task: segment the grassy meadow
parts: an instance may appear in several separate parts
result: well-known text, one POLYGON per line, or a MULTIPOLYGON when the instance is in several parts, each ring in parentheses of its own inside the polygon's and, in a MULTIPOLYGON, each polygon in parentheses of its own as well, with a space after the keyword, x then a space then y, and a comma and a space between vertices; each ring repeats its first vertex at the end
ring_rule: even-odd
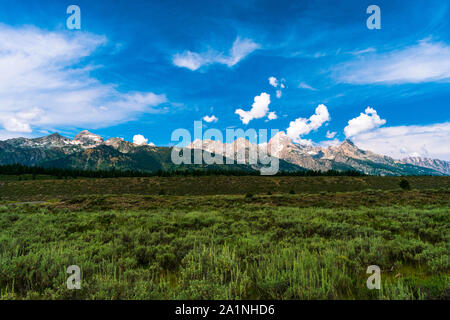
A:
POLYGON ((0 179, 0 299, 450 299, 450 250, 450 177, 407 177, 412 190, 403 190, 399 187, 400 177, 169 177, 98 179, 54 179, 50 177, 27 177, 0 179), (82 290, 68 290, 66 268, 71 265, 79 265, 82 272, 82 290), (381 269, 381 290, 369 290, 366 286, 368 265, 378 265, 381 269))

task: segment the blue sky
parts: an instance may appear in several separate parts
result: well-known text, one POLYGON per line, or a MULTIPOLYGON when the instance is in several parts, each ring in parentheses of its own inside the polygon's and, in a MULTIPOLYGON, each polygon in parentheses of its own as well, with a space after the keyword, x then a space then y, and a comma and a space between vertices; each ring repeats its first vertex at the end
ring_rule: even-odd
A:
POLYGON ((230 128, 278 129, 286 132, 299 143, 335 144, 348 137, 364 148, 394 156, 420 155, 450 160, 450 61, 449 4, 444 1, 349 1, 145 1, 131 0, 100 1, 0 0, 0 75, 0 139, 22 136, 39 136, 56 131, 71 137, 84 128, 108 138, 118 136, 130 141, 138 133, 157 145, 169 145, 171 133, 179 127, 193 131, 193 122, 207 116, 218 121, 204 122, 206 128, 230 128), (366 25, 368 5, 377 4, 381 10, 381 30, 369 30, 366 25), (66 9, 72 3, 81 8, 81 30, 68 30, 66 9))

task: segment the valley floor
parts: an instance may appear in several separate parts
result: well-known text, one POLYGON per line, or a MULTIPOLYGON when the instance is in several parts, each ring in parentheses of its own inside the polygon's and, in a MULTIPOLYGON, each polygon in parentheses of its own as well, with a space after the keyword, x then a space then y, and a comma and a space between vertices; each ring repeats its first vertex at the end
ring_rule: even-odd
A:
POLYGON ((280 176, 206 176, 194 177, 190 176, 125 178, 80 178, 58 179, 48 176, 37 176, 33 178, 31 174, 22 176, 0 176, 0 200, 37 201, 52 199, 62 199, 80 195, 116 195, 120 194, 143 195, 158 195, 158 194, 183 196, 188 195, 233 195, 250 193, 257 194, 283 194, 291 192, 313 194, 328 192, 333 193, 340 193, 352 191, 400 191, 399 183, 403 178, 408 181, 412 190, 450 190, 450 176, 427 176, 393 177, 367 176, 359 177, 337 176, 306 177, 280 176))
MULTIPOLYGON (((450 299, 450 240, 449 189, 441 185, 433 190, 426 188, 404 191, 392 184, 392 190, 374 190, 333 192, 318 188, 308 193, 300 193, 294 185, 295 193, 274 191, 229 195, 224 194, 208 195, 211 186, 203 184, 204 195, 172 195, 168 183, 165 187, 169 195, 141 194, 128 195, 128 191, 114 194, 107 188, 99 195, 76 192, 61 194, 50 186, 52 182, 64 190, 65 186, 57 180, 35 181, 9 181, 7 190, 3 181, 0 192, 0 298, 5 299, 450 299), (369 290, 366 285, 367 277, 366 270, 371 264, 381 267, 381 290, 369 290), (77 264, 81 269, 81 290, 68 290, 66 267, 77 264), (45 181, 47 190, 37 188, 45 181)), ((86 180, 85 184, 94 189, 94 180, 86 180)), ((265 189, 263 185, 255 185, 254 190, 265 189)), ((82 184, 83 180, 68 181, 82 184)), ((104 181, 119 184, 118 180, 104 181)), ((411 180, 411 186, 420 184, 411 180)))

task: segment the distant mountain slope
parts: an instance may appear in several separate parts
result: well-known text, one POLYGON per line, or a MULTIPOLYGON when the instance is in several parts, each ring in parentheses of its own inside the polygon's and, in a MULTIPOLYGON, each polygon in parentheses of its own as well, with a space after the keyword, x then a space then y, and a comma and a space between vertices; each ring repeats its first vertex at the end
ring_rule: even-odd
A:
MULTIPOLYGON (((225 157, 236 157, 240 154, 244 155, 244 164, 235 163, 231 165, 223 164, 191 164, 175 165, 171 159, 172 148, 143 145, 137 145, 119 138, 112 138, 105 141, 102 137, 85 130, 81 132, 72 140, 62 136, 56 133, 45 137, 32 139, 20 138, 0 141, 0 164, 9 164, 38 165, 48 167, 94 170, 107 170, 112 169, 154 172, 160 170, 177 170, 202 169, 239 170, 253 172, 263 166, 260 162, 250 165, 248 160, 252 150, 272 152, 272 156, 279 158, 279 171, 302 171, 307 170, 326 171, 331 169, 341 171, 354 170, 373 175, 438 175, 449 174, 449 163, 444 161, 428 159, 424 160, 413 159, 400 161, 368 151, 362 150, 348 140, 337 146, 332 146, 325 148, 309 145, 302 145, 292 142, 282 131, 273 137, 267 145, 256 145, 243 138, 239 138, 234 142, 227 144, 210 140, 196 140, 186 148, 186 150, 201 149, 204 155, 213 153, 222 158, 226 163, 225 157)), ((190 163, 194 163, 194 156, 192 151, 190 163)))
POLYGON ((432 169, 440 172, 447 175, 450 175, 450 162, 442 160, 426 158, 422 157, 410 157, 402 159, 402 162, 416 166, 418 166, 432 169))
POLYGON ((17 138, 4 141, 0 141, 0 164, 12 164, 19 163, 25 165, 37 165, 45 161, 61 158, 69 154, 82 151, 82 147, 76 144, 71 140, 56 133, 45 137, 31 139, 21 138, 17 138))
MULTIPOLYGON (((190 170, 195 169, 200 170, 204 169, 213 170, 233 170, 249 172, 253 172, 260 168, 257 166, 252 166, 245 164, 234 164, 230 165, 222 164, 186 164, 176 165, 172 163, 171 156, 172 148, 165 147, 135 146, 129 152, 125 153, 121 152, 112 146, 104 145, 99 146, 74 153, 52 160, 47 160, 40 163, 41 166, 49 168, 61 168, 91 170, 109 170, 114 168, 117 170, 126 170, 152 172, 174 170, 190 170)), ((280 162, 280 170, 285 171, 298 171, 303 169, 299 167, 282 160, 280 162)), ((194 157, 192 153, 191 158, 191 163, 194 163, 194 157)), ((203 155, 209 152, 203 151, 203 155)), ((227 162, 224 158, 223 163, 227 162)))
POLYGON ((274 154, 287 161, 308 169, 325 171, 330 169, 339 170, 346 170, 351 169, 373 175, 442 175, 442 173, 432 169, 406 164, 390 157, 359 149, 352 141, 346 140, 341 144, 337 146, 330 146, 325 148, 317 146, 295 144, 284 132, 280 132, 268 142, 268 150, 274 150, 274 154))

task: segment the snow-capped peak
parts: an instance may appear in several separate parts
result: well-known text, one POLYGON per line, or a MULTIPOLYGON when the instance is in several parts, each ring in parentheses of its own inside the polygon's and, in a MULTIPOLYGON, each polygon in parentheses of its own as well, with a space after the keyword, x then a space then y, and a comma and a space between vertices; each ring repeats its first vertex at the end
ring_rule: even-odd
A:
POLYGON ((86 148, 91 148, 95 147, 104 143, 104 139, 100 136, 92 133, 86 130, 83 130, 73 138, 73 143, 78 144, 83 147, 86 148))

